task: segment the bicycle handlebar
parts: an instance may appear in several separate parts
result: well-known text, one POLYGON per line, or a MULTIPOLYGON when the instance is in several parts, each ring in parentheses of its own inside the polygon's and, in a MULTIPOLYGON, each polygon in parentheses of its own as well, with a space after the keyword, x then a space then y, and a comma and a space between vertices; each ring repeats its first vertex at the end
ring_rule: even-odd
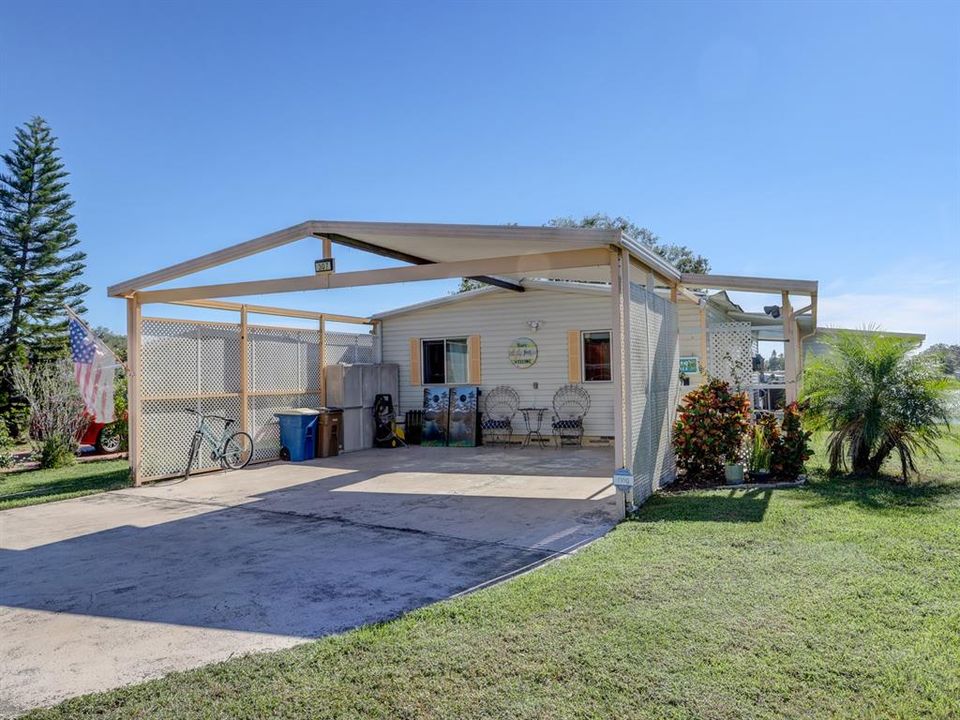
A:
POLYGON ((212 418, 221 420, 226 423, 234 423, 235 420, 222 416, 210 414, 205 414, 191 408, 184 408, 185 412, 196 415, 202 418, 212 418))

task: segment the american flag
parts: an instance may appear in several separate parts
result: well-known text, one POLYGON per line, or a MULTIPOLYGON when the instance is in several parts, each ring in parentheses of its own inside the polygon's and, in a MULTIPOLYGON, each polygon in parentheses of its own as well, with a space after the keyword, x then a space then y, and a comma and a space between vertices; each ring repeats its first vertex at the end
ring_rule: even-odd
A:
POLYGON ((69 338, 76 379, 87 410, 97 422, 109 423, 114 421, 114 372, 118 364, 114 355, 79 319, 71 315, 69 319, 69 338))

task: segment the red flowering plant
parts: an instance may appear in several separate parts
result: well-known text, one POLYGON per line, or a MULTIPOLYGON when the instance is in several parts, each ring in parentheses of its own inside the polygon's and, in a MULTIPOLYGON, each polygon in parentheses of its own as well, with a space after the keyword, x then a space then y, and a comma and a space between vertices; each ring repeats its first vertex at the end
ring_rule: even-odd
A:
POLYGON ((679 414, 674 426, 673 445, 677 458, 678 468, 685 472, 687 477, 712 478, 723 476, 724 463, 738 461, 744 450, 744 440, 749 429, 749 402, 745 393, 732 391, 728 382, 712 378, 708 383, 688 393, 677 410, 679 414))

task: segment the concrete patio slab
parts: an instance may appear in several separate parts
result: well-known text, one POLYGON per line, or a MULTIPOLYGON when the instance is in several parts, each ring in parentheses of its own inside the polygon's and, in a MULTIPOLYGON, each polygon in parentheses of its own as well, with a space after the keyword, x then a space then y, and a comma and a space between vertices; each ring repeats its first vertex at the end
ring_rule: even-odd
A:
POLYGON ((412 448, 401 450, 366 451, 310 463, 266 466, 0 512, 0 657, 0 712, 9 715, 75 695, 122 685, 246 653, 280 648, 389 617, 519 572, 604 534, 620 517, 610 482, 611 452, 602 450, 412 448))

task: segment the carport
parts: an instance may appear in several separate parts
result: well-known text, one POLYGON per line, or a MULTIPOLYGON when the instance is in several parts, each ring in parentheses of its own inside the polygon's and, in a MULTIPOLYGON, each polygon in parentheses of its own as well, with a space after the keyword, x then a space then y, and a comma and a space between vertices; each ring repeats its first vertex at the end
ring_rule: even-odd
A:
MULTIPOLYGON (((619 230, 505 226, 309 221, 110 286, 109 295, 127 300, 131 471, 136 483, 176 474, 176 459, 185 457, 190 420, 176 420, 176 407, 186 399, 235 414, 257 444, 257 460, 274 459, 273 445, 263 442, 262 423, 277 405, 325 403, 322 368, 331 361, 331 348, 359 347, 361 336, 370 339, 369 354, 377 360, 377 321, 317 310, 295 310, 244 303, 233 298, 465 277, 522 294, 521 278, 543 278, 609 283, 612 289, 610 302, 611 378, 615 396, 613 452, 606 477, 620 469, 622 502, 639 502, 674 477, 669 433, 676 403, 678 366, 676 300, 685 291, 680 274, 660 257, 619 230), (310 274, 263 280, 242 280, 210 285, 172 287, 167 284, 191 274, 305 239, 317 241, 322 257, 310 274), (144 315, 143 306, 170 303, 238 313, 238 323, 183 324, 144 315), (397 261, 397 267, 337 273, 334 246, 349 247, 397 261), (275 330, 249 323, 248 316, 257 313, 317 320, 316 331, 275 330), (185 351, 158 358, 151 340, 171 324, 185 351), (325 327, 330 320, 372 325, 372 332, 336 338, 325 327), (286 332, 282 352, 268 353, 270 334, 286 332), (184 380, 184 356, 197 369, 184 380), (258 384, 264 377, 273 379, 267 387, 258 384)), ((455 450, 444 450, 426 459, 441 466, 455 450)))

